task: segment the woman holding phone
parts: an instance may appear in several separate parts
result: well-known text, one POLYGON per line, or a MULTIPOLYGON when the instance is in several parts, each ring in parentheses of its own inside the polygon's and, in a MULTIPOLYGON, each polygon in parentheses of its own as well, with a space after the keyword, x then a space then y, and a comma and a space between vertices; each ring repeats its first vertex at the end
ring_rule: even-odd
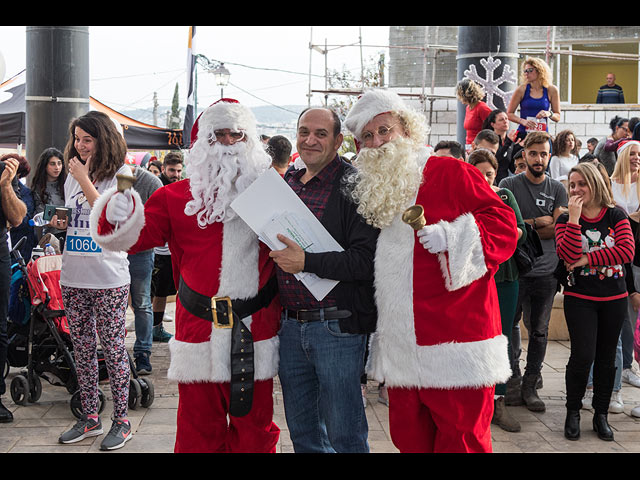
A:
POLYGON ((103 431, 98 411, 98 374, 96 332, 99 338, 106 360, 114 406, 112 427, 101 443, 101 450, 110 450, 122 447, 131 437, 131 427, 127 418, 130 375, 129 359, 125 346, 125 322, 130 280, 126 252, 103 251, 92 241, 89 225, 90 210, 102 192, 117 185, 116 174, 130 175, 130 170, 125 164, 126 144, 112 120, 103 113, 92 111, 74 120, 70 127, 70 136, 65 152, 69 174, 65 183, 65 206, 72 209, 71 216, 64 219, 54 215, 50 224, 67 229, 67 243, 63 255, 60 281, 64 305, 70 327, 74 350, 83 416, 72 428, 60 436, 59 442, 66 444, 77 442, 87 437, 101 435, 103 431))

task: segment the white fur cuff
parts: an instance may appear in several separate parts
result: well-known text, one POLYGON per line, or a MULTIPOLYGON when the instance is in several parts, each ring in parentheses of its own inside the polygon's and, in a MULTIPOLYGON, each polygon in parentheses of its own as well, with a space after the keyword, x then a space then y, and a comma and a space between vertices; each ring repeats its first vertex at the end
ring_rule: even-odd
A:
POLYGON ((460 216, 452 222, 441 221, 437 223, 444 228, 447 239, 448 251, 438 255, 447 290, 454 291, 466 286, 485 275, 488 270, 486 265, 480 233, 479 229, 472 214, 468 213, 460 216))
POLYGON ((98 233, 98 229, 99 221, 106 206, 109 200, 117 191, 117 187, 112 187, 101 194, 95 202, 92 209, 90 217, 90 229, 91 235, 95 242, 103 248, 107 250, 116 251, 127 251, 136 243, 145 223, 144 208, 142 200, 140 196, 135 190, 131 190, 132 196, 134 200, 134 210, 130 218, 126 221, 118 225, 118 227, 109 233, 102 235, 98 233))

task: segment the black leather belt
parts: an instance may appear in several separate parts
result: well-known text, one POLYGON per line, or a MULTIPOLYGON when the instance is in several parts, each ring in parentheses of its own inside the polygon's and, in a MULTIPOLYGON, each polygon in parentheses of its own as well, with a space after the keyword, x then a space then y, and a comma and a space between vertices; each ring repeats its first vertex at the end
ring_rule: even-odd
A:
POLYGON ((340 310, 336 307, 328 307, 326 308, 311 310, 299 310, 285 309, 286 314, 289 318, 294 319, 302 323, 324 320, 347 318, 351 316, 352 312, 348 310, 340 310))
POLYGON ((231 329, 231 354, 230 363, 231 369, 229 414, 233 416, 240 417, 248 414, 252 407, 254 376, 254 352, 252 335, 249 329, 241 320, 234 308, 236 302, 227 297, 209 297, 192 290, 181 277, 178 290, 178 296, 183 307, 194 316, 213 322, 215 328, 222 328, 231 329))

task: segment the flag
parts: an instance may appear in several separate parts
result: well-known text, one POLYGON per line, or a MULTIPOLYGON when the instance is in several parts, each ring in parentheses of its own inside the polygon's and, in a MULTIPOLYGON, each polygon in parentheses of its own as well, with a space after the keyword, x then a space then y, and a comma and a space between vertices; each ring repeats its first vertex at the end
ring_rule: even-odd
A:
POLYGON ((195 107, 195 79, 196 57, 194 52, 196 28, 194 25, 189 28, 188 50, 187 61, 187 72, 188 76, 187 83, 187 103, 184 122, 182 138, 183 148, 189 148, 191 145, 191 131, 194 123, 195 107))

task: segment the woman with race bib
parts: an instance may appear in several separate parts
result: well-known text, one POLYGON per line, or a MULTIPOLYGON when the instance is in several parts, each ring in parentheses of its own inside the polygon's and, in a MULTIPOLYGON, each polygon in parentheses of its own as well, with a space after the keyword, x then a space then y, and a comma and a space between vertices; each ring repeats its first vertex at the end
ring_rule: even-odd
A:
POLYGON ((103 113, 92 111, 73 121, 70 127, 70 137, 65 150, 65 157, 69 173, 64 186, 65 206, 71 209, 71 215, 59 220, 55 214, 49 226, 67 230, 60 281, 64 305, 70 327, 82 404, 83 416, 72 428, 61 435, 58 442, 66 444, 74 443, 91 436, 101 435, 103 430, 98 411, 98 371, 96 331, 105 357, 114 406, 112 427, 101 443, 101 450, 110 450, 122 447, 131 437, 131 427, 127 418, 130 375, 129 359, 125 346, 125 325, 130 279, 126 252, 103 251, 92 239, 89 226, 89 218, 93 205, 102 192, 117 185, 116 174, 130 174, 130 169, 124 164, 127 146, 114 121, 103 113))

